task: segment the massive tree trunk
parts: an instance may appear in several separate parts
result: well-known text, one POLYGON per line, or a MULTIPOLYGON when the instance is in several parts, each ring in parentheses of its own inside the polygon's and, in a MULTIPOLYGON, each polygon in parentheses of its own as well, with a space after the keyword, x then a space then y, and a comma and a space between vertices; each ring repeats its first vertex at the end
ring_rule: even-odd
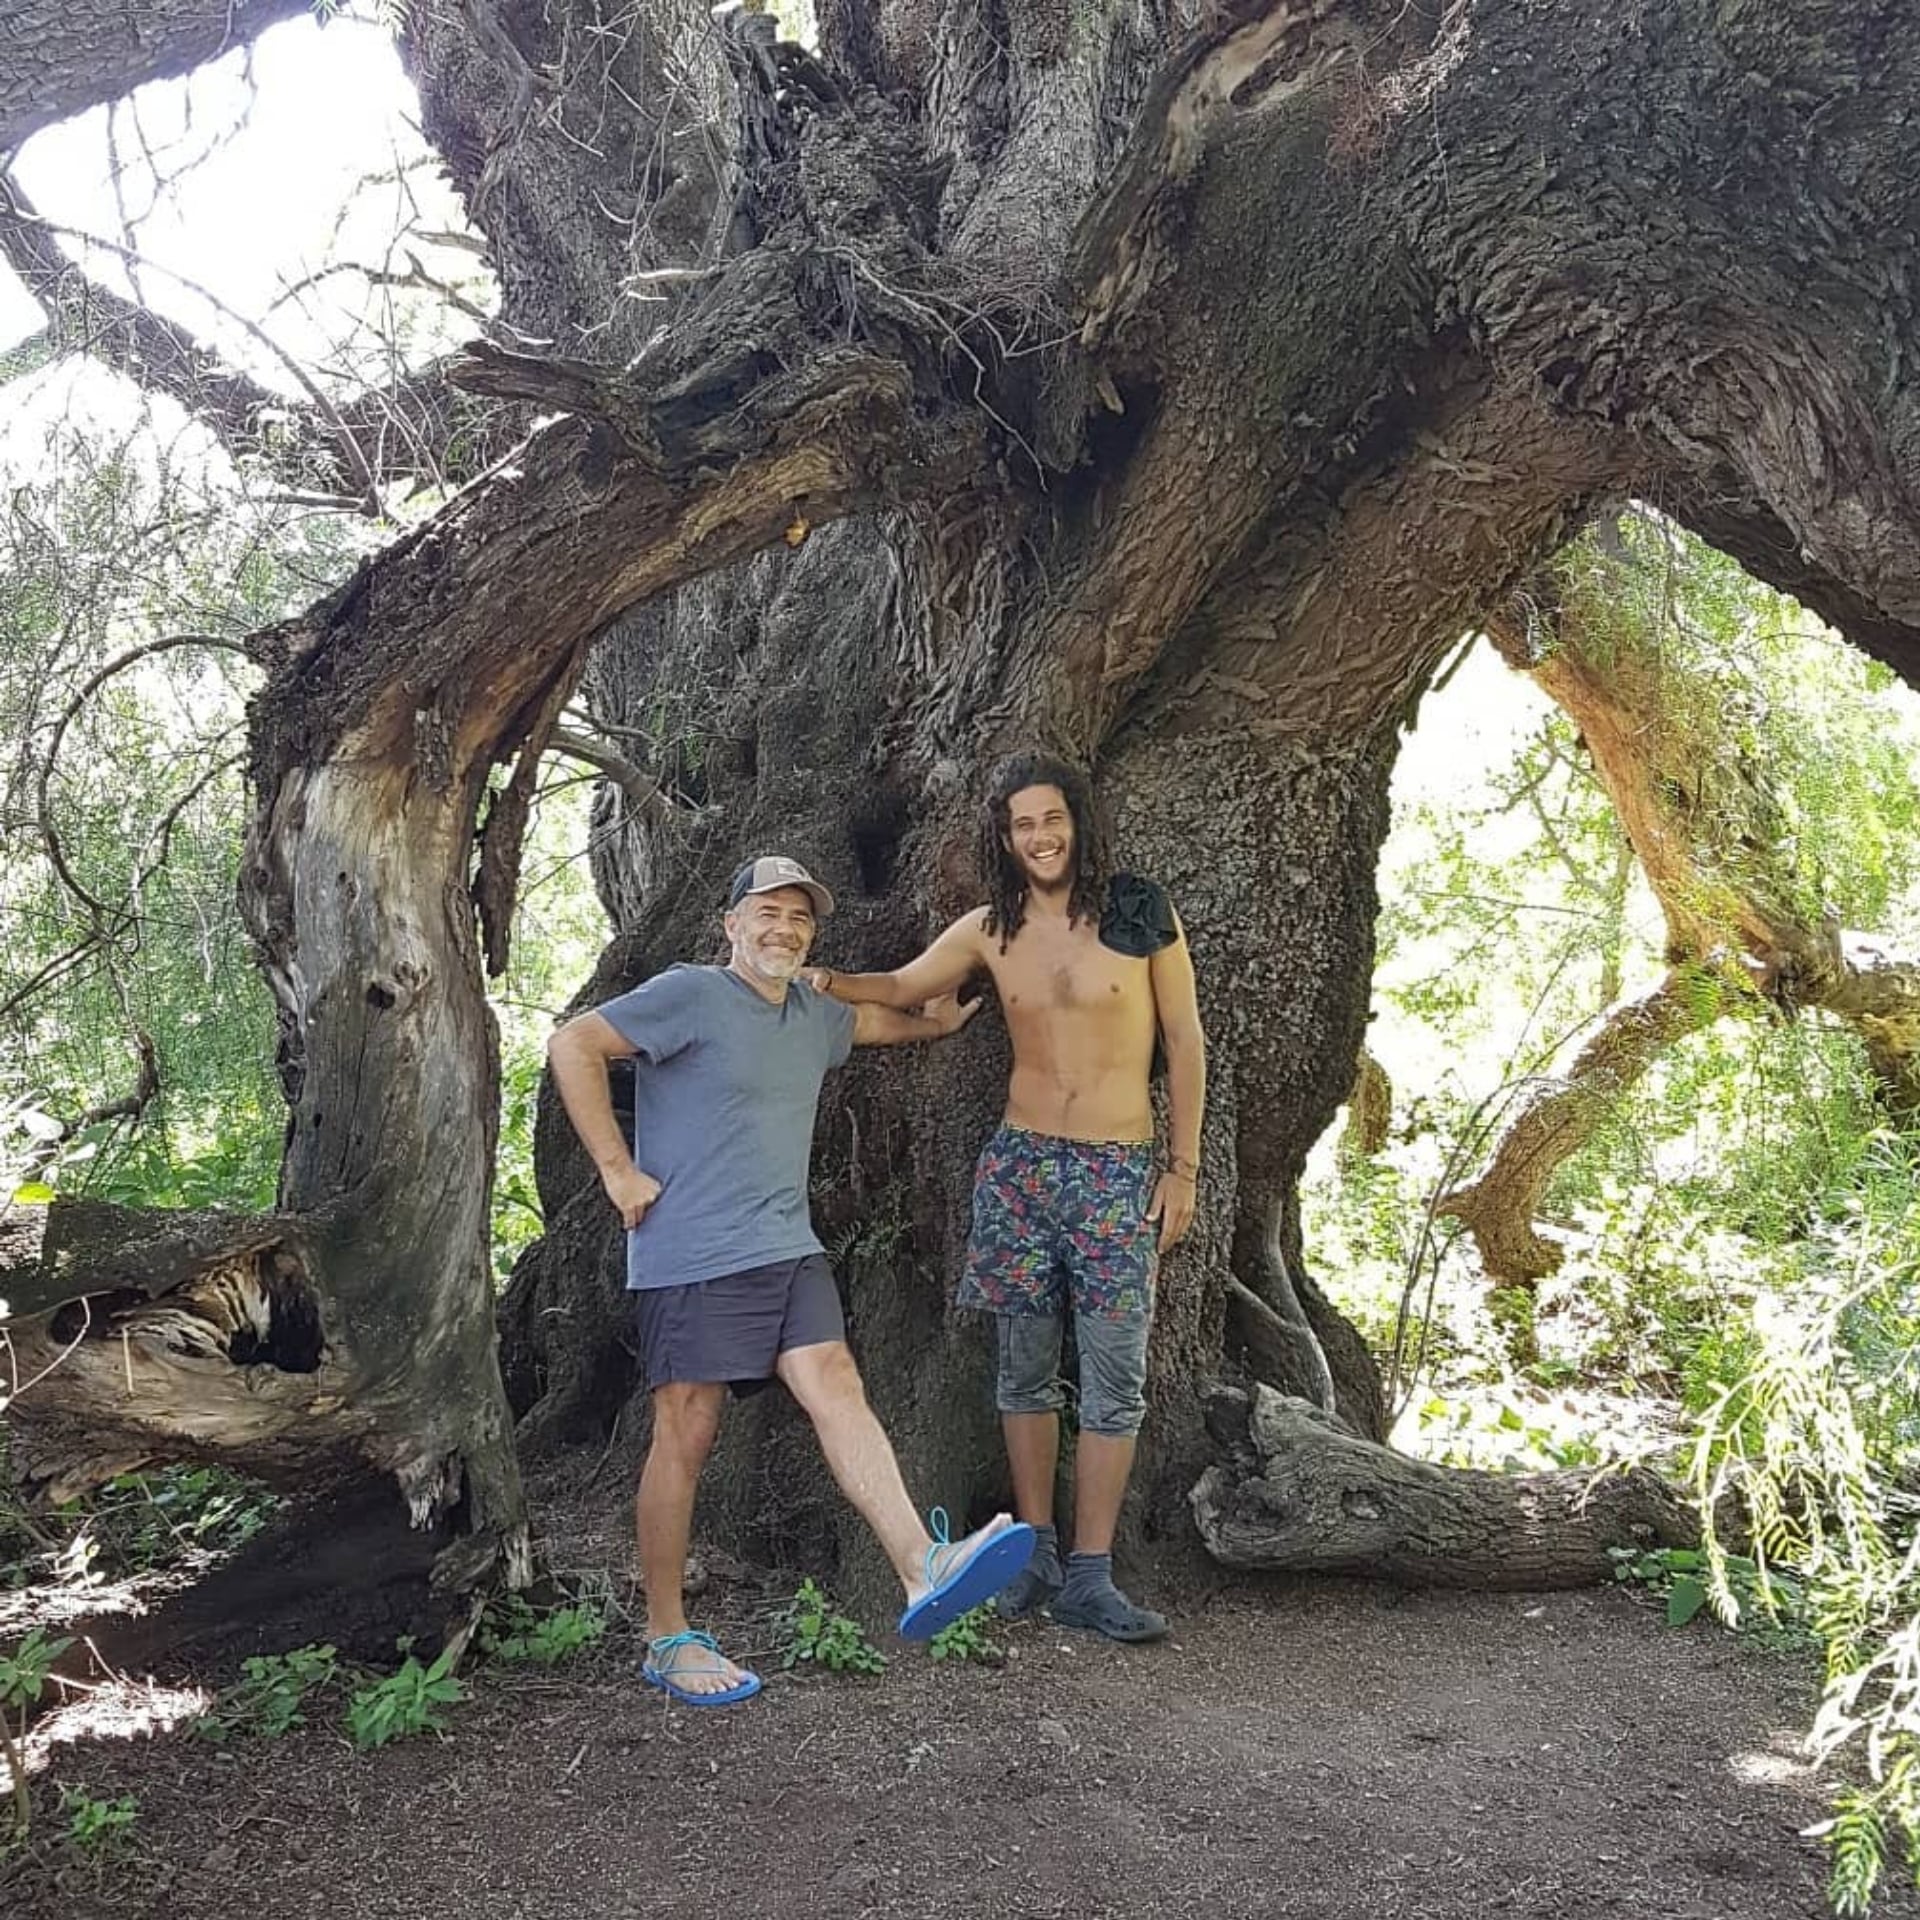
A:
MULTIPOLYGON (((780 844, 815 861, 848 901, 827 954, 844 965, 893 963, 979 894, 964 852, 980 773, 1005 746, 1040 738, 1093 760, 1127 859, 1170 884, 1192 937, 1214 1057, 1200 1223, 1165 1277, 1136 1534, 1189 1537, 1185 1494, 1212 1459, 1206 1383, 1238 1372, 1323 1408, 1364 1449, 1383 1426, 1371 1360, 1313 1283, 1295 1201, 1302 1159, 1353 1080, 1371 969, 1372 879, 1397 728, 1443 650, 1561 541, 1594 499, 1633 487, 1694 501, 1755 566, 1789 553, 1798 591, 1907 673, 1920 674, 1912 316, 1899 289, 1920 175, 1920 24, 1896 0, 1815 0, 1778 10, 1297 0, 1049 6, 834 0, 818 58, 770 44, 764 18, 738 19, 725 63, 695 17, 663 4, 617 36, 584 0, 540 14, 419 10, 405 33, 426 123, 497 255, 508 322, 554 353, 476 353, 471 386, 572 414, 279 637, 255 721, 259 812, 246 898, 282 1007, 293 1120, 282 1208, 362 1457, 399 1467, 427 1505, 471 1526, 449 1460, 517 1517, 482 1342, 490 1062, 471 913, 499 956, 528 765, 576 683, 613 737, 652 744, 665 805, 623 825, 600 877, 620 924, 584 999, 713 947, 722 876, 743 852, 780 844), (454 1432, 374 1397, 373 1376, 469 1409, 454 1432), (490 767, 518 760, 471 856, 490 767)), ((857 1061, 824 1102, 816 1210, 844 1271, 855 1343, 917 1487, 964 1509, 999 1491, 984 1334, 949 1311, 969 1167, 1004 1090, 1004 1042, 985 1019, 949 1048, 857 1061)), ((605 1430, 632 1389, 609 1212, 551 1104, 539 1140, 548 1230, 502 1304, 506 1377, 527 1444, 605 1430)), ((769 1395, 731 1423, 706 1524, 748 1548, 830 1547, 843 1522, 791 1420, 769 1395)), ((184 1393, 139 1426, 142 1443, 220 1447, 184 1393)), ((58 1370, 18 1408, 52 1422, 78 1378, 58 1370)))

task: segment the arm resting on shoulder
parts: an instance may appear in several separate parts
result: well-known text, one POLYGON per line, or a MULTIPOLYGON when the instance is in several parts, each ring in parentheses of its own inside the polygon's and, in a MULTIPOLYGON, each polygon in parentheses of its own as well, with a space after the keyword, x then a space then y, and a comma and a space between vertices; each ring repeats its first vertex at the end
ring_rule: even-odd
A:
MULTIPOLYGON (((810 975, 818 989, 851 1006, 908 1009, 957 991, 984 963, 983 912, 975 911, 954 922, 918 958, 891 972, 845 973, 829 968, 815 968, 810 975)), ((902 1038, 929 1037, 915 1033, 902 1038)))

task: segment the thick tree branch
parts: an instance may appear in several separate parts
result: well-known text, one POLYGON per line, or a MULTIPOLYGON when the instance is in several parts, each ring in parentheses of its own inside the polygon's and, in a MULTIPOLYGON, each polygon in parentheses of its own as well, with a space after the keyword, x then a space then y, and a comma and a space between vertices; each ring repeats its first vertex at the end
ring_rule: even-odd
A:
POLYGON ((56 0, 0 0, 0 152, 16 149, 39 128, 121 98, 149 81, 178 77, 256 38, 268 26, 309 13, 311 0, 147 0, 131 6, 91 0, 69 5, 56 0))
POLYGON ((1412 1585, 1498 1590, 1538 1590, 1600 1583, 1613 1575, 1612 1549, 1692 1545, 1699 1537, 1698 1515, 1681 1497, 1647 1471, 1513 1475, 1440 1468, 1342 1432, 1310 1403, 1281 1395, 1262 1385, 1251 1394, 1216 1393, 1207 1421, 1225 1457, 1194 1486, 1189 1503, 1207 1550, 1225 1566, 1252 1570, 1366 1575, 1412 1585))
MULTIPOLYGON (((86 354, 148 391, 170 397, 207 428, 235 460, 258 460, 291 488, 321 492, 361 511, 377 510, 380 487, 465 480, 503 453, 524 427, 521 411, 476 404, 448 385, 441 362, 349 399, 329 396, 289 356, 272 349, 306 389, 305 399, 273 389, 230 364, 188 328, 92 280, 58 243, 65 230, 41 219, 11 173, 0 175, 0 251, 48 316, 49 325, 28 350, 8 356, 17 378, 64 354, 86 354)), ((272 347, 264 331, 234 315, 236 323, 272 347)), ((119 252, 116 243, 72 235, 119 252)), ((218 306, 202 288, 191 289, 218 306)))
POLYGON ((1711 732, 1723 704, 1721 690, 1664 632, 1669 610, 1662 606, 1650 631, 1633 607, 1630 566, 1596 550, 1575 583, 1558 567, 1536 579, 1522 606, 1509 606, 1488 624, 1507 664, 1534 680, 1572 719, 1665 917, 1671 972, 1647 995, 1614 1008, 1559 1082, 1527 1105, 1502 1135, 1483 1173, 1435 1202, 1436 1212, 1459 1218, 1473 1235, 1487 1274, 1496 1282, 1529 1285, 1557 1269, 1561 1254, 1533 1225, 1553 1174, 1588 1143, 1607 1114, 1661 1053, 1683 1035, 1758 994, 1786 1011, 1820 1007, 1858 1031, 1889 1108, 1903 1119, 1920 1112, 1920 965, 1841 927, 1819 908, 1819 876, 1808 871, 1763 757, 1711 732))
POLYGON ((1534 1225, 1540 1202, 1555 1171, 1588 1143, 1628 1090, 1677 1039, 1714 1019, 1721 1007, 1712 979, 1670 971, 1652 992, 1612 1009, 1565 1074, 1532 1099, 1504 1132, 1486 1169, 1471 1183, 1442 1195, 1434 1204, 1434 1213, 1459 1219, 1473 1237, 1486 1273, 1497 1284, 1530 1284, 1555 1271, 1561 1262, 1560 1249, 1540 1236, 1534 1225))

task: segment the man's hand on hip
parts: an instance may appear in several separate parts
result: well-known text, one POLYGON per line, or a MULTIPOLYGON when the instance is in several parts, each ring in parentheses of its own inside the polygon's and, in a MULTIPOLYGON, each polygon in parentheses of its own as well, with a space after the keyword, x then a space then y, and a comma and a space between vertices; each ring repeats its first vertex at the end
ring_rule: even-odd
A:
POLYGON ((1163 1253, 1184 1238, 1191 1226, 1196 1206, 1196 1182, 1191 1174, 1170 1170, 1160 1175, 1145 1218, 1160 1223, 1158 1246, 1163 1253))
POLYGON ((603 1187, 627 1229, 637 1228, 662 1191, 660 1183, 649 1174, 632 1165, 600 1169, 603 1187))

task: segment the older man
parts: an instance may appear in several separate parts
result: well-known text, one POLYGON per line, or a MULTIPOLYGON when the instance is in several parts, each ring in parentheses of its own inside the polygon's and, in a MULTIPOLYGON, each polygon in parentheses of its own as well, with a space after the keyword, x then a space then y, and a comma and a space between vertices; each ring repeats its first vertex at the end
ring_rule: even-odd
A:
POLYGON ((899 1631, 926 1639, 1020 1573, 1033 1552, 1033 1530, 1002 1515, 955 1543, 936 1509, 932 1536, 920 1522, 847 1345, 835 1281, 809 1217, 806 1178, 821 1081, 855 1046, 892 1044, 951 1035, 971 1014, 947 998, 914 1012, 841 1006, 796 979, 832 897, 796 860, 774 855, 749 862, 735 875, 723 923, 731 952, 726 966, 676 966, 559 1028, 548 1056, 564 1106, 628 1231, 628 1273, 653 1402, 653 1437, 636 1498, 636 1526, 649 1615, 645 1679, 690 1706, 726 1705, 759 1691, 759 1677, 724 1657, 711 1635, 692 1630, 684 1610, 683 1573, 697 1483, 717 1432, 726 1396, 780 1379, 811 1419, 836 1482, 873 1529, 901 1580, 907 1601, 899 1631), (629 1148, 610 1104, 607 1061, 635 1056, 635 1139, 629 1148))

